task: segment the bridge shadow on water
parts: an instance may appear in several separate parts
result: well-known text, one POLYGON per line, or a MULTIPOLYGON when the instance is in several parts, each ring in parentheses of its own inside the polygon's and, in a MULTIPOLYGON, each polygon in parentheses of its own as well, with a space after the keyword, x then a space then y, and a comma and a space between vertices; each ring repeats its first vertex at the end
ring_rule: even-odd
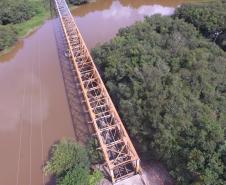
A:
POLYGON ((78 79, 75 72, 74 71, 72 63, 66 55, 67 51, 67 44, 65 39, 64 36, 62 28, 60 25, 60 21, 57 19, 55 19, 54 24, 56 43, 57 41, 58 52, 59 58, 62 74, 64 81, 65 89, 69 106, 75 135, 76 140, 80 143, 83 144, 87 143, 87 142, 91 136, 93 132, 92 126, 88 123, 90 120, 85 103, 82 102, 84 98, 80 88, 80 83, 79 85, 78 79))

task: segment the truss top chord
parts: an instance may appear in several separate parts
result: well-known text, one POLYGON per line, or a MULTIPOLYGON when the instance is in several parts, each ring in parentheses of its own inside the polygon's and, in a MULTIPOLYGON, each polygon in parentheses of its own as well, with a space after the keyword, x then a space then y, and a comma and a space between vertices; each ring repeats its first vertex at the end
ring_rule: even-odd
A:
POLYGON ((113 103, 103 82, 94 62, 84 41, 72 15, 65 1, 66 0, 55 0, 55 8, 60 20, 61 24, 67 44, 68 53, 67 56, 74 67, 73 72, 75 72, 78 78, 80 85, 91 120, 90 122, 93 126, 96 133, 95 134, 99 142, 100 148, 102 151, 108 170, 113 182, 115 182, 131 175, 139 173, 141 169, 140 166, 140 160, 123 124, 113 103))

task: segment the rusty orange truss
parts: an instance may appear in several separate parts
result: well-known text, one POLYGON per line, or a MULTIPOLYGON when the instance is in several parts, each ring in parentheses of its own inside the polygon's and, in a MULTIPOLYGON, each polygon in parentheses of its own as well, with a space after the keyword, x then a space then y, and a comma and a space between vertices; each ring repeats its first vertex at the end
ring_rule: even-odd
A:
POLYGON ((60 20, 66 41, 69 53, 69 58, 73 65, 74 71, 79 80, 80 85, 94 130, 104 157, 106 166, 113 183, 120 180, 136 174, 140 172, 140 160, 123 124, 112 101, 97 69, 82 37, 74 19, 65 1, 66 0, 54 0, 55 4, 55 8, 60 20))

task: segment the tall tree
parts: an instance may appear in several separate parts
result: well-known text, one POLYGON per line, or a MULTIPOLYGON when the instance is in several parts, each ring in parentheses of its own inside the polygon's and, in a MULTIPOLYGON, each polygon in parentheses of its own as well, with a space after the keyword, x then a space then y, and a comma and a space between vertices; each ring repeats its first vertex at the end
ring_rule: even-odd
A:
POLYGON ((146 157, 159 160, 164 162, 170 170, 172 175, 176 180, 178 184, 183 184, 187 185, 194 184, 218 185, 226 183, 225 172, 225 156, 219 149, 224 147, 225 138, 226 98, 226 54, 214 44, 203 38, 193 25, 187 23, 181 19, 168 17, 155 16, 145 18, 144 22, 139 22, 132 26, 120 30, 116 37, 108 43, 94 49, 92 53, 94 60, 97 64, 104 80, 117 107, 130 133, 137 143, 138 150, 141 150, 146 157))

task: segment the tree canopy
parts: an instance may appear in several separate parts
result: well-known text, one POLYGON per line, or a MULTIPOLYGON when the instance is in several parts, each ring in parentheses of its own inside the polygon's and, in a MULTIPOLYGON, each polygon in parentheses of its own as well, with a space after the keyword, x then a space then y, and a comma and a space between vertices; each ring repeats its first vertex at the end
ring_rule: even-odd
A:
POLYGON ((194 184, 199 185, 222 185, 226 183, 226 165, 225 154, 226 142, 225 138, 226 116, 226 54, 216 45, 203 38, 194 26, 181 19, 168 17, 162 17, 158 15, 151 17, 146 17, 143 22, 139 22, 132 26, 120 30, 116 37, 108 43, 94 49, 92 53, 95 62, 96 62, 113 100, 117 107, 131 135, 136 142, 139 149, 149 158, 163 161, 178 184, 189 185, 194 184))
POLYGON ((16 0, 18 1, 10 0, 1 0, 0 3, 0 24, 4 25, 9 24, 14 24, 23 22, 30 19, 32 17, 36 14, 35 4, 31 1, 27 0, 16 0))
POLYGON ((9 47, 15 43, 17 39, 17 37, 16 39, 17 34, 15 30, 12 26, 4 26, 0 25, 0 51, 4 50, 4 49, 9 47))
POLYGON ((47 14, 47 10, 45 8, 47 2, 39 0, 16 0, 18 1, 10 0, 1 0, 0 3, 0 52, 10 47, 17 41, 18 37, 25 35, 26 33, 32 29, 32 27, 36 26, 40 24, 47 14), (31 21, 27 24, 26 23, 27 21, 31 21))
POLYGON ((82 146, 75 142, 74 140, 70 139, 63 139, 57 144, 53 145, 51 152, 51 158, 47 162, 44 168, 44 172, 47 174, 52 174, 56 176, 57 180, 57 185, 96 185, 102 178, 103 177, 101 172, 97 171, 92 172, 90 169, 90 161, 87 150, 82 146))
POLYGON ((176 10, 175 17, 181 18, 185 20, 185 21, 194 25, 204 36, 213 40, 214 41, 221 47, 226 51, 226 10, 225 12, 226 6, 226 0, 218 0, 211 2, 207 3, 193 4, 189 4, 183 5, 179 8, 176 10))

